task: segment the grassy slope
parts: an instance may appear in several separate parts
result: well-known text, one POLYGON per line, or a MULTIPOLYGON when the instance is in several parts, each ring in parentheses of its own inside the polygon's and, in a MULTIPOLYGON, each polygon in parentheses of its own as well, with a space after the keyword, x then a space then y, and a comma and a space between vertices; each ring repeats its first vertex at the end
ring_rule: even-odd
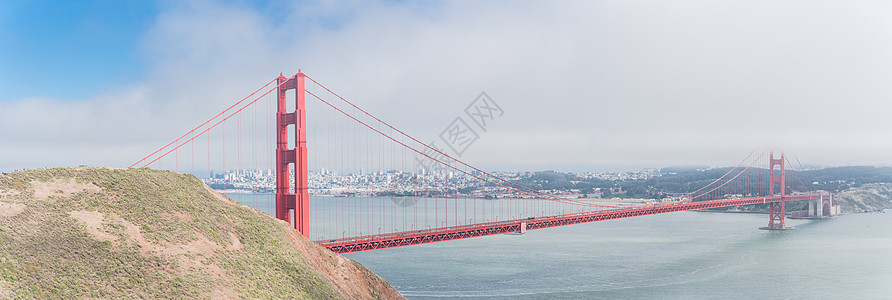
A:
POLYGON ((345 295, 309 265, 308 260, 294 244, 293 232, 280 222, 264 214, 234 202, 221 200, 209 191, 194 176, 144 169, 116 170, 98 168, 30 170, 0 176, 0 204, 27 206, 14 216, 0 217, 0 297, 11 295, 42 298, 100 297, 105 298, 135 297, 166 298, 246 297, 251 298, 305 298, 322 299, 341 298, 345 295), (92 184, 101 188, 70 193, 60 190, 36 200, 33 185, 58 181, 86 185, 92 184), (103 217, 99 231, 113 235, 114 239, 103 241, 88 233, 88 225, 68 216, 71 211, 100 212, 103 217), (217 246, 209 250, 199 244, 197 251, 159 251, 208 240, 217 246), (140 238, 125 229, 139 228, 140 238), (233 245, 233 236, 237 237, 238 248, 233 245))

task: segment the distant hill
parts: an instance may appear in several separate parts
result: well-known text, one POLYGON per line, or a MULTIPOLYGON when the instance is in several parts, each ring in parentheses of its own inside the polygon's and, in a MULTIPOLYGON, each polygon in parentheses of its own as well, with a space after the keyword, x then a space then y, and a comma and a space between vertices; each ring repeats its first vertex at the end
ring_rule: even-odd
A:
MULTIPOLYGON (((660 199, 697 190, 713 182, 733 169, 729 167, 705 169, 698 169, 694 167, 674 167, 661 169, 662 176, 653 177, 643 180, 607 180, 592 178, 582 178, 570 173, 550 171, 536 172, 517 180, 516 183, 535 189, 544 189, 563 190, 576 189, 587 191, 597 188, 605 189, 621 187, 624 193, 615 196, 630 198, 646 198, 660 199)), ((786 178, 787 191, 803 191, 824 190, 838 193, 867 184, 885 183, 892 184, 892 167, 853 166, 801 171, 786 169, 786 178)), ((747 169, 744 173, 737 175, 739 171, 731 172, 740 181, 745 181, 751 184, 750 189, 761 190, 768 190, 768 169, 753 167, 747 169)), ((731 190, 727 193, 744 193, 742 190, 731 190)))
POLYGON ((886 209, 892 209, 892 184, 882 183, 869 183, 857 187, 851 188, 840 193, 834 199, 839 202, 844 212, 853 212, 855 213, 876 211, 886 209))
POLYGON ((356 262, 337 255, 309 241, 282 222, 212 191, 194 176, 147 169, 118 170, 99 168, 29 170, 0 175, 0 298, 214 298, 399 299, 404 298, 386 282, 356 262))

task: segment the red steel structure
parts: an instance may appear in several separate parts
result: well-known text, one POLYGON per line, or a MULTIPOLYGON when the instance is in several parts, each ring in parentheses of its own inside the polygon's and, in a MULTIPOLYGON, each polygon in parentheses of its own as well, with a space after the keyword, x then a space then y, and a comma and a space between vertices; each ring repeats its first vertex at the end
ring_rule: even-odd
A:
POLYGON ((785 224, 785 202, 783 199, 785 195, 785 158, 783 152, 777 160, 771 152, 769 160, 769 196, 780 196, 781 201, 773 202, 769 203, 769 225, 763 229, 774 230, 779 230, 788 229, 785 224), (775 166, 780 166, 780 176, 775 175, 775 166), (775 193, 775 183, 779 184, 779 193, 775 193))
POLYGON ((399 247, 445 241, 509 233, 521 233, 525 231, 577 224, 634 217, 666 213, 751 204, 769 204, 786 201, 792 201, 811 200, 820 198, 820 194, 804 194, 784 197, 779 196, 699 201, 676 204, 635 206, 627 208, 605 210, 544 217, 523 219, 489 223, 393 233, 382 235, 373 235, 323 241, 316 241, 321 245, 337 253, 348 253, 399 247))
MULTIPOLYGON (((309 237, 310 225, 309 199, 306 93, 353 121, 381 136, 382 141, 392 140, 394 146, 427 158, 433 163, 443 164, 448 171, 485 182, 490 187, 513 191, 514 195, 524 198, 523 208, 532 203, 529 199, 581 206, 599 209, 570 213, 560 212, 531 216, 520 215, 479 223, 465 220, 464 224, 458 222, 458 201, 453 201, 450 207, 444 205, 447 221, 450 216, 456 221, 419 230, 408 230, 408 226, 388 232, 364 235, 361 230, 356 236, 345 235, 332 239, 321 234, 318 243, 338 253, 349 253, 516 232, 608 220, 675 212, 742 205, 765 204, 769 206, 769 225, 764 229, 789 229, 785 224, 785 201, 819 200, 823 195, 817 193, 786 195, 785 158, 783 152, 778 159, 770 153, 768 176, 769 187, 767 191, 720 189, 732 182, 745 186, 752 181, 741 177, 759 158, 746 165, 749 156, 723 176, 698 190, 665 202, 625 207, 608 206, 549 195, 493 175, 447 155, 403 132, 339 96, 312 78, 300 72, 291 77, 280 76, 202 124, 132 165, 147 161, 142 167, 146 167, 206 133, 275 90, 277 110, 275 124, 276 131, 275 170, 276 179, 275 216, 291 225, 305 237, 309 237), (305 78, 344 102, 351 108, 349 112, 332 104, 305 88, 305 78), (275 86, 245 105, 241 104, 274 82, 275 86), (289 92, 294 89, 294 111, 288 111, 289 92), (358 118, 350 113, 366 115, 365 119, 358 118), (163 153, 153 159, 149 159, 159 153, 163 153), (178 142, 174 148, 167 148, 178 142)), ((356 217, 343 220, 356 226, 370 223, 368 218, 356 217)), ((457 197, 457 190, 447 190, 445 198, 457 197)), ((363 149, 371 149, 372 140, 353 137, 367 143, 363 149)), ((367 212, 374 208, 367 205, 353 211, 367 212)), ((208 136, 209 153, 212 145, 208 136)), ((463 205, 467 215, 468 206, 463 205)), ((393 153, 392 148, 383 148, 393 153)))
POLYGON ((291 224, 291 216, 294 211, 294 228, 304 236, 309 237, 309 211, 307 142, 306 133, 305 88, 305 75, 299 71, 294 77, 288 78, 281 75, 277 78, 277 123, 276 172, 276 217, 291 224), (287 112, 287 90, 295 90, 295 111, 287 112), (295 148, 289 149, 289 142, 288 129, 289 125, 294 125, 295 148), (290 169, 293 164, 294 181, 292 185, 290 169))
MULTIPOLYGON (((786 229, 784 215, 784 201, 815 200, 821 196, 816 194, 785 196, 785 177, 784 154, 775 160, 772 152, 770 159, 769 179, 770 185, 768 196, 704 201, 684 201, 680 203, 655 204, 553 216, 502 221, 372 235, 366 235, 337 239, 317 241, 321 245, 338 253, 348 253, 413 245, 514 232, 522 233, 529 230, 616 219, 674 212, 753 204, 768 204, 770 209, 769 229, 786 229), (774 193, 774 183, 780 184, 778 195, 774 193), (777 177, 774 172, 774 166, 780 166, 780 173, 777 177)), ((276 174, 277 178, 276 215, 281 220, 290 221, 290 210, 295 209, 295 228, 305 236, 309 236, 308 189, 307 179, 306 116, 304 105, 304 74, 299 72, 292 78, 278 77, 278 137, 276 174), (297 112, 285 112, 286 90, 296 89, 297 112), (287 149, 287 125, 296 125, 296 149, 287 149), (288 164, 295 163, 295 194, 290 193, 288 164)))

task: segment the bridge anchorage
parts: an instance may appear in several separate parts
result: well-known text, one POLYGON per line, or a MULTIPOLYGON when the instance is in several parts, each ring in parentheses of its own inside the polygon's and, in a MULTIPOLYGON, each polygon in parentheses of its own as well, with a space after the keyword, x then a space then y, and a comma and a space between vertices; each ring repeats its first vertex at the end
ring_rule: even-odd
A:
POLYGON ((797 211, 791 212, 790 219, 821 219, 830 217, 841 214, 841 208, 839 205, 834 203, 832 194, 828 193, 821 193, 819 199, 809 200, 807 210, 797 211))

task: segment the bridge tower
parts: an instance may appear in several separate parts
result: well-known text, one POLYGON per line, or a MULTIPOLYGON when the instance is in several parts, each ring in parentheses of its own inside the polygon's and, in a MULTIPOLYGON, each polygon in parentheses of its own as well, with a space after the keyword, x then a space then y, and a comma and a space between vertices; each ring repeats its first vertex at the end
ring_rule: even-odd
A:
MULTIPOLYGON (((785 197, 785 157, 782 151, 779 158, 775 158, 772 151, 769 160, 769 196, 778 196, 785 197), (779 176, 775 176, 775 167, 779 165, 779 176), (779 192, 775 188, 775 183, 779 184, 779 192)), ((761 229, 774 230, 794 229, 791 227, 785 227, 785 201, 783 201, 769 203, 769 223, 767 227, 761 229)))
POLYGON ((305 76, 301 71, 293 77, 287 78, 281 75, 277 78, 278 87, 277 92, 277 136, 276 159, 276 215, 278 219, 291 223, 292 210, 294 214, 294 228, 305 236, 309 238, 309 210, 307 152, 305 96, 305 76), (295 111, 287 112, 287 90, 295 90, 295 111), (290 149, 288 131, 290 125, 294 125, 295 147, 290 149), (294 175, 293 183, 291 179, 292 171, 294 175))

